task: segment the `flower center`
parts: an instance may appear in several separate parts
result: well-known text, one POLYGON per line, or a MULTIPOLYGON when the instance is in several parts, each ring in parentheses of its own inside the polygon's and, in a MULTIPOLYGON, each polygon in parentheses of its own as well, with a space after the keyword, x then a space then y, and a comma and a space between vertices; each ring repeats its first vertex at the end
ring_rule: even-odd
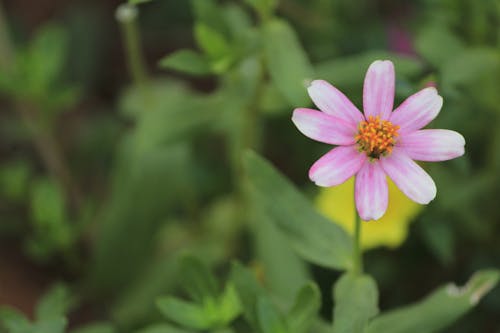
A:
POLYGON ((390 154, 395 143, 395 138, 398 137, 398 132, 399 126, 393 124, 389 121, 385 120, 380 120, 379 116, 375 117, 369 116, 367 121, 363 121, 359 123, 357 135, 355 137, 359 151, 365 152, 367 156, 373 159, 379 159, 381 155, 384 156, 390 154))

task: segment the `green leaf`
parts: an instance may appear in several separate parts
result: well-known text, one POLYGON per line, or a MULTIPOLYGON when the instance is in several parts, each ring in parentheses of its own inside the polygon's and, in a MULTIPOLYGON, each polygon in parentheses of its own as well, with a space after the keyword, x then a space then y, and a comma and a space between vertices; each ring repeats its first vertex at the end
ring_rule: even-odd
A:
POLYGON ((203 330, 211 328, 212 324, 211 319, 207 315, 203 307, 190 302, 188 302, 169 296, 157 300, 157 305, 161 313, 169 319, 178 324, 184 326, 195 329, 203 330))
POLYGON ((154 324, 145 328, 135 332, 136 333, 191 333, 191 331, 187 331, 167 324, 154 324))
POLYGON ((390 60, 394 63, 397 74, 397 79, 400 80, 402 76, 409 77, 417 75, 423 70, 423 63, 417 59, 411 57, 398 55, 385 51, 373 51, 373 50, 346 57, 339 57, 329 60, 321 62, 316 65, 315 69, 321 79, 328 81, 337 87, 343 89, 361 89, 362 87, 366 71, 371 63, 377 59, 386 59, 390 60))
POLYGON ((267 297, 260 296, 257 301, 257 312, 258 320, 260 328, 263 333, 288 333, 289 330, 284 319, 281 315, 276 308, 267 297))
POLYGON ((194 32, 197 43, 204 52, 210 59, 217 60, 227 56, 230 52, 230 48, 224 36, 220 33, 208 26, 202 23, 197 23, 194 28, 194 32))
POLYGON ((266 18, 271 16, 274 12, 278 4, 278 0, 245 0, 246 3, 254 8, 257 13, 262 17, 266 18))
POLYGON ((31 168, 27 161, 23 160, 17 160, 12 162, 7 163, 1 166, 0 171, 0 189, 4 195, 8 198, 12 200, 21 200, 25 195, 27 191, 28 187, 29 179, 31 175, 31 168))
POLYGON ((132 5, 136 5, 148 2, 150 2, 153 0, 128 0, 128 3, 132 5))
POLYGON ((295 250, 306 260, 323 266, 338 269, 349 269, 352 264, 352 241, 350 237, 341 227, 327 219, 318 213, 307 199, 282 175, 268 162, 253 152, 248 152, 245 156, 245 169, 249 178, 251 194, 256 203, 261 206, 272 220, 287 237, 295 250))
POLYGON ((32 332, 35 333, 64 333, 67 325, 67 319, 62 317, 56 317, 54 318, 50 318, 50 319, 37 322, 33 325, 32 332))
POLYGON ((300 289, 299 293, 297 295, 293 306, 288 313, 287 318, 288 325, 292 333, 304 333, 308 332, 310 328, 317 318, 317 314, 321 306, 321 295, 319 289, 315 283, 309 283, 300 289))
POLYGON ((42 321, 48 319, 61 317, 65 315, 69 309, 71 302, 69 291, 66 286, 60 285, 56 285, 47 292, 42 298, 37 305, 35 311, 35 316, 38 321, 42 321))
POLYGON ((271 78, 277 87, 292 106, 302 106, 310 104, 306 88, 307 82, 313 78, 313 69, 306 53, 302 47, 294 30, 286 21, 276 19, 264 24, 263 31, 265 54, 271 78))
POLYGON ((334 289, 334 299, 335 303, 333 329, 333 333, 362 333, 369 320, 378 314, 378 290, 375 282, 369 275, 357 275, 350 273, 345 273, 336 283, 334 289))
POLYGON ((438 289, 421 301, 411 305, 382 314, 371 322, 364 333, 403 333, 424 332, 429 333, 438 332, 448 326, 475 306, 485 294, 486 294, 497 284, 500 277, 500 271, 495 269, 490 270, 482 270, 473 275, 464 287, 458 287, 454 284, 449 284, 438 289))
POLYGON ((56 226, 64 223, 66 219, 66 214, 64 198, 62 192, 56 184, 52 180, 44 179, 36 182, 32 188, 31 201, 31 215, 36 224, 41 228, 50 228, 50 226, 56 226))
POLYGON ((230 279, 234 285, 241 301, 243 308, 245 317, 254 327, 258 327, 258 322, 256 310, 257 304, 257 300, 259 296, 265 295, 263 288, 259 285, 251 272, 235 261, 232 266, 230 279))
POLYGON ((216 1, 212 0, 191 0, 191 4, 193 8, 196 23, 200 23, 204 25, 209 27, 225 37, 229 37, 229 30, 225 23, 221 8, 216 1))
POLYGON ((219 297, 218 304, 218 310, 221 323, 225 326, 229 324, 233 320, 242 312, 242 306, 235 287, 232 283, 228 283, 225 288, 222 295, 219 297))
POLYGON ((76 329, 71 331, 71 333, 115 333, 116 331, 112 324, 105 322, 98 322, 96 323, 92 323, 82 327, 80 327, 76 329))
POLYGON ((206 265, 196 258, 192 256, 186 256, 181 259, 180 270, 182 284, 186 291, 188 292, 192 299, 199 303, 203 303, 208 298, 215 299, 218 295, 218 286, 214 275, 210 271, 206 265))
POLYGON ((2 307, 0 310, 0 321, 2 322, 2 326, 10 333, 26 333, 31 332, 31 325, 28 320, 23 314, 16 310, 8 307, 2 307))
POLYGON ((189 74, 194 75, 203 75, 210 74, 211 71, 209 62, 201 55, 195 51, 189 50, 179 50, 174 53, 167 56, 160 60, 159 66, 166 69, 170 69, 189 74))
POLYGON ((440 25, 431 25, 425 27, 419 34, 415 42, 415 46, 420 55, 422 56, 432 64, 437 67, 441 67, 445 63, 451 58, 452 58, 457 54, 461 53, 464 48, 463 44, 447 27, 440 25))

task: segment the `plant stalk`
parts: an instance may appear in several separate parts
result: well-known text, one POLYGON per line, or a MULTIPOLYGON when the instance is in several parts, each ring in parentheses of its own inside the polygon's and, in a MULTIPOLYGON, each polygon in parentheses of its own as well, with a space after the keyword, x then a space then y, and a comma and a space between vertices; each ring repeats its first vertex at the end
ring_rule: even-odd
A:
POLYGON ((353 254, 354 258, 353 259, 353 272, 356 274, 363 274, 363 262, 361 246, 361 240, 362 224, 361 219, 356 209, 356 204, 355 207, 354 235, 353 254))

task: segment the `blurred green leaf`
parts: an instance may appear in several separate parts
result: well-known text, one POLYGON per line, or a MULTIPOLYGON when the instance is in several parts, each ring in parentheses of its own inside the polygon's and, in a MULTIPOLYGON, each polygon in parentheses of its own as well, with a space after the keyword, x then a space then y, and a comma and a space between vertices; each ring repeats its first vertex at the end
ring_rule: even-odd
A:
POLYGON ((150 2, 153 0, 128 0, 128 3, 134 5, 142 4, 143 3, 150 2))
POLYGON ((229 31, 225 21, 223 15, 221 8, 215 0, 191 0, 191 4, 193 8, 196 23, 205 25, 206 26, 227 38, 229 35, 229 31))
POLYGON ((134 333, 191 333, 190 331, 186 331, 186 330, 171 326, 172 325, 165 324, 161 323, 163 324, 154 324, 143 329, 137 331, 134 333))
POLYGON ((257 312, 258 320, 260 328, 263 333, 288 333, 289 330, 284 319, 281 315, 276 308, 267 297, 259 296, 257 302, 257 312))
POLYGON ((423 238, 426 243, 432 252, 436 257, 439 260, 445 265, 449 265, 454 259, 455 239, 454 233, 450 225, 436 221, 425 220, 419 224, 421 227, 423 238))
POLYGON ((0 310, 0 321, 2 322, 2 326, 10 333, 27 333, 31 332, 31 325, 28 320, 23 314, 16 310, 8 307, 2 307, 0 310))
POLYGON ((179 325, 195 329, 204 330, 212 327, 212 319, 209 314, 206 313, 204 308, 200 305, 184 301, 170 296, 168 297, 164 297, 157 300, 157 305, 162 314, 179 325))
POLYGON ((300 192, 268 162, 254 153, 250 152, 245 155, 245 169, 249 178, 253 200, 264 209, 269 216, 282 232, 286 235, 293 247, 304 259, 323 266, 338 269, 348 269, 351 265, 352 242, 349 235, 340 227, 319 214, 300 192))
POLYGON ((434 66, 439 68, 449 60, 464 50, 463 42, 447 28, 442 25, 434 25, 425 26, 420 33, 419 33, 415 42, 415 46, 420 55, 430 62, 434 66))
POLYGON ((278 0, 245 0, 246 3, 253 7, 260 16, 266 18, 272 16, 272 15, 278 4, 278 0))
POLYGON ((59 225, 64 223, 66 219, 66 212, 64 198, 62 191, 59 188, 53 181, 46 179, 39 180, 32 186, 31 203, 31 214, 34 221, 40 228, 47 228, 51 226, 59 225))
POLYGON ((23 198, 27 191, 28 187, 29 179, 31 175, 31 168, 27 161, 23 160, 17 160, 2 165, 0 168, 0 189, 2 192, 8 199, 16 201, 23 199, 23 198))
POLYGON ((181 259, 180 268, 180 280, 183 286, 193 300, 201 304, 206 298, 216 298, 218 295, 218 286, 215 277, 205 264, 198 259, 192 256, 186 256, 181 259))
POLYGON ((366 71, 371 63, 377 59, 386 59, 390 60, 394 63, 397 74, 397 80, 401 80, 401 76, 408 77, 414 76, 420 73, 423 69, 423 64, 418 59, 406 56, 397 55, 386 51, 375 51, 372 50, 361 53, 345 57, 340 57, 318 63, 315 68, 318 78, 323 79, 341 89, 356 89, 362 87, 366 71))
POLYGON ((378 314, 378 290, 375 282, 369 275, 357 275, 350 273, 345 273, 336 283, 334 289, 334 298, 335 304, 333 324, 333 333, 359 333, 363 332, 369 320, 378 314))
POLYGON ((98 322, 96 323, 92 323, 78 328, 71 331, 71 333, 116 333, 116 331, 112 324, 105 322, 98 322))
POLYGON ((313 79, 313 69, 306 53, 300 44, 295 32, 291 26, 284 20, 275 19, 266 23, 263 28, 264 48, 269 72, 274 83, 292 106, 304 106, 310 103, 307 94, 307 81, 313 79))
POLYGON ((217 31, 202 23, 197 23, 199 24, 195 24, 194 30, 195 38, 197 43, 209 58, 214 59, 219 59, 228 55, 230 49, 228 43, 222 34, 218 33, 217 31))
POLYGON ((421 301, 411 305, 382 314, 373 320, 364 333, 402 333, 425 332, 431 333, 440 331, 452 323, 461 316, 477 305, 481 298, 487 294, 497 283, 500 277, 500 270, 483 270, 474 274, 464 287, 458 287, 453 284, 449 284, 438 289, 421 301))
POLYGON ((295 298, 295 303, 288 313, 287 318, 288 325, 292 333, 304 333, 309 332, 311 326, 316 321, 318 312, 321 306, 321 296, 320 291, 316 284, 310 283, 300 289, 295 298))
POLYGON ((54 318, 64 317, 68 311, 71 304, 71 300, 69 291, 66 286, 58 284, 51 288, 41 299, 38 303, 35 309, 35 316, 38 321, 41 321, 54 318))
POLYGON ((240 264, 241 263, 234 262, 232 266, 230 279, 234 285, 241 301, 245 317, 254 327, 258 327, 258 316, 256 310, 257 304, 257 300, 259 296, 265 295, 263 288, 259 285, 251 272, 240 264))
POLYGON ((191 50, 179 50, 172 54, 168 55, 162 59, 161 59, 159 63, 160 67, 167 69, 171 69, 185 73, 193 75, 205 75, 211 72, 209 63, 203 56, 196 52, 191 50))

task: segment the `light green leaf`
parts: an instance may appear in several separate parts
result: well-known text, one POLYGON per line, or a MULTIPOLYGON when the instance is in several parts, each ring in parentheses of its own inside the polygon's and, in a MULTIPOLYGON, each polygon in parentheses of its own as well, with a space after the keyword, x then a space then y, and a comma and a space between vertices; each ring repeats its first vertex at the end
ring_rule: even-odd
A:
POLYGON ((349 235, 340 227, 319 214, 302 194, 268 162, 253 152, 248 152, 245 156, 245 169, 248 175, 252 197, 255 202, 262 207, 272 220, 287 237, 295 250, 306 260, 323 266, 338 269, 346 269, 352 266, 352 241, 349 235))
POLYGON ((218 303, 218 309, 220 320, 224 325, 224 326, 228 324, 238 316, 242 311, 242 306, 235 287, 232 283, 228 283, 225 288, 222 294, 219 298, 218 303))
POLYGON ((310 283, 301 288, 296 297, 294 305, 290 310, 287 316, 288 325, 292 333, 304 333, 308 332, 313 323, 317 320, 317 314, 321 306, 321 295, 319 289, 315 283, 310 283))
POLYGON ((157 305, 161 313, 169 319, 178 324, 187 327, 195 329, 203 330, 211 328, 212 325, 211 320, 207 315, 203 307, 190 302, 187 302, 170 296, 168 297, 164 297, 157 300, 157 305))
POLYGON ((170 69, 189 74, 194 75, 205 75, 211 72, 209 63, 203 56, 196 52, 191 50, 179 50, 174 53, 167 56, 160 60, 159 66, 166 69, 170 69))
POLYGON ((257 301, 257 312, 258 320, 260 328, 263 333, 288 333, 289 331, 285 322, 281 315, 276 308, 267 297, 260 296, 257 301))
POLYGON ((192 299, 199 303, 203 303, 204 299, 210 298, 215 299, 218 295, 218 288, 216 280, 214 276, 206 266, 206 265, 196 258, 192 256, 186 256, 180 260, 180 279, 184 288, 188 292, 192 299))
POLYGON ((489 292, 497 283, 500 277, 500 271, 495 269, 490 270, 482 270, 473 275, 464 287, 458 287, 454 284, 449 284, 438 289, 421 301, 411 305, 382 314, 371 322, 364 333, 405 333, 424 332, 429 333, 438 332, 445 328, 478 304, 481 298, 489 292))
MULTIPOLYGON (((64 333, 67 325, 67 319, 62 317, 55 317, 47 320, 39 321, 34 324, 32 329, 32 333, 64 333)), ((25 333, 27 332, 22 332, 25 333)))
POLYGON ((191 331, 187 331, 167 324, 154 324, 145 328, 135 332, 136 333, 191 333, 191 331))
POLYGON ((304 106, 310 104, 306 87, 309 80, 313 79, 313 69, 306 53, 302 47, 294 30, 286 21, 275 19, 265 24, 263 28, 264 45, 266 58, 269 72, 274 83, 292 106, 304 106))
POLYGON ((211 59, 215 60, 219 60, 229 54, 230 48, 228 43, 223 35, 210 27, 202 23, 197 23, 194 28, 194 32, 197 43, 207 56, 211 59))
POLYGON ((369 275, 357 275, 350 273, 345 273, 336 283, 334 289, 334 299, 335 303, 333 329, 333 333, 362 333, 366 325, 371 318, 378 314, 378 290, 375 282, 369 275))

